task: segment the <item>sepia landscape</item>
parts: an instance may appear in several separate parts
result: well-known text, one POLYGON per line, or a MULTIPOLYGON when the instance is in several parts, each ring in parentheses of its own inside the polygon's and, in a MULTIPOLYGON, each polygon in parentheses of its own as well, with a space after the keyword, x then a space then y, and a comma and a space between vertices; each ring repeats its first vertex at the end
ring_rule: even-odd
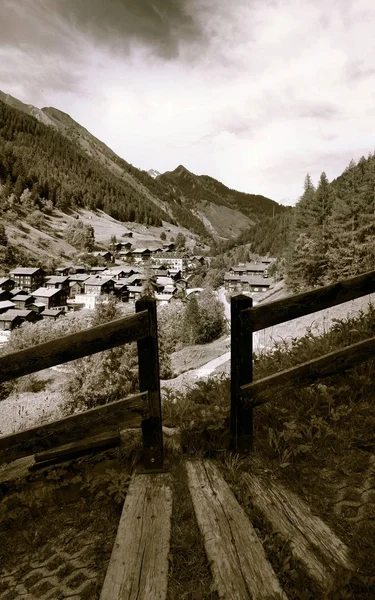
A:
POLYGON ((0 600, 371 600, 375 598, 375 272, 374 36, 375 8, 369 0, 262 2, 199 0, 0 0, 0 600))

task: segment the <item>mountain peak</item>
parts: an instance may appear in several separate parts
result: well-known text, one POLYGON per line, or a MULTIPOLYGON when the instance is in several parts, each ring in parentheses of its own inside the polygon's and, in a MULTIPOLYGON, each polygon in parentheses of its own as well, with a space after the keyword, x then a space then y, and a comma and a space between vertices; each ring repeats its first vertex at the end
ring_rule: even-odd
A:
POLYGON ((157 177, 162 174, 160 172, 154 169, 151 169, 146 172, 151 176, 151 177, 155 179, 157 177))

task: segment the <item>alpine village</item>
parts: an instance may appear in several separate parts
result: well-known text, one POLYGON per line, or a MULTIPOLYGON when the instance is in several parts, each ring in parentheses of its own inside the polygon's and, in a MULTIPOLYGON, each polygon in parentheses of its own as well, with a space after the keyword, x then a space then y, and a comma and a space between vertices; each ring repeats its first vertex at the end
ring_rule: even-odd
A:
POLYGON ((262 195, 239 192, 206 175, 196 175, 181 165, 165 173, 141 170, 127 162, 64 112, 51 107, 39 109, 0 91, 0 595, 0 600, 191 600, 218 599, 363 600, 375 597, 375 154, 355 157, 335 180, 329 181, 324 171, 316 182, 307 174, 295 206, 286 206, 262 195))

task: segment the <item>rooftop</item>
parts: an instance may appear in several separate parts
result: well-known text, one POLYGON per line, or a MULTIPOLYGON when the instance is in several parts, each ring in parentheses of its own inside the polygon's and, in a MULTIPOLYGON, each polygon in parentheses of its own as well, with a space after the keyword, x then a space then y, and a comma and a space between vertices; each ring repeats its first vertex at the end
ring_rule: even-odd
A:
POLYGON ((40 268, 36 268, 21 267, 14 269, 11 273, 11 275, 31 275, 35 274, 39 271, 43 271, 44 270, 40 268))
POLYGON ((44 297, 48 298, 60 293, 62 291, 58 289, 50 289, 45 287, 41 287, 37 289, 37 290, 33 292, 33 296, 37 298, 38 297, 44 297))
POLYGON ((68 281, 70 279, 66 276, 50 276, 46 278, 47 282, 52 284, 55 283, 64 283, 68 281))
POLYGON ((109 277, 105 278, 90 278, 85 281, 85 285, 97 286, 101 286, 110 281, 114 281, 109 277))

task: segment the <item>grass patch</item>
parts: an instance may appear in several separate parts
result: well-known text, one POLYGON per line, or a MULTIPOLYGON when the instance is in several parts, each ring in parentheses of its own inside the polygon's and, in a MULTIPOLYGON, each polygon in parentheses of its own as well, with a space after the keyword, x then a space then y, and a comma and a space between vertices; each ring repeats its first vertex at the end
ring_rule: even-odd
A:
POLYGON ((219 339, 207 344, 195 346, 188 346, 176 352, 171 355, 171 370, 175 377, 183 373, 192 369, 196 369, 215 359, 229 351, 230 347, 230 342, 225 334, 219 339))
MULTIPOLYGON (((291 599, 310 600, 317 598, 369 600, 375 596, 375 564, 372 558, 375 552, 375 502, 359 492, 362 502, 369 505, 361 511, 363 519, 357 521, 358 507, 340 508, 341 489, 347 487, 345 501, 358 502, 358 491, 370 485, 370 458, 375 451, 375 405, 374 401, 375 359, 314 385, 281 393, 274 392, 270 402, 254 410, 255 451, 250 461, 241 463, 241 469, 254 471, 254 460, 305 500, 312 508, 339 536, 348 546, 358 568, 356 575, 350 578, 344 573, 339 575, 336 589, 324 596, 313 589, 313 584, 300 576, 298 565, 294 565, 288 548, 281 540, 273 537, 256 515, 263 541, 273 565, 291 599)), ((187 455, 227 457, 228 440, 224 436, 229 431, 230 380, 223 378, 218 382, 213 379, 199 383, 185 394, 169 394, 164 402, 163 413, 170 426, 180 426, 183 449, 187 455)), ((375 335, 375 309, 370 305, 367 312, 360 312, 358 316, 334 321, 333 326, 321 336, 314 336, 310 329, 301 339, 293 338, 290 343, 279 341, 272 352, 253 356, 254 379, 259 379, 375 335)), ((230 479, 230 468, 226 465, 226 477, 230 479)), ((232 476, 232 485, 236 492, 236 483, 232 476)), ((230 467, 234 473, 237 467, 230 467)), ((375 483, 372 474, 372 488, 375 483)))

